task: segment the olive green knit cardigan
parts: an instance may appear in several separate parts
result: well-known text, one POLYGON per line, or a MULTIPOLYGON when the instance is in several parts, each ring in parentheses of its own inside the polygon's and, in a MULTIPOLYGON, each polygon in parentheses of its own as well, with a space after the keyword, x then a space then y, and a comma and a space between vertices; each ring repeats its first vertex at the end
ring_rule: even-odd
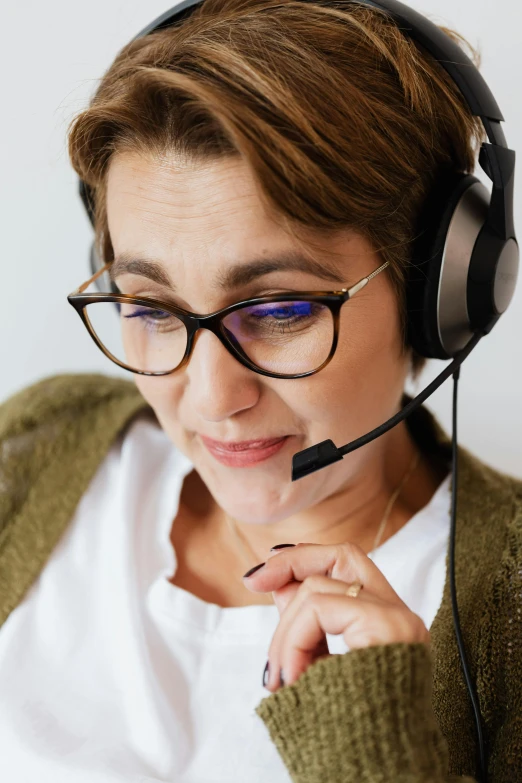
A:
MULTIPOLYGON (((298 680, 263 699, 256 708, 295 783, 442 783, 451 780, 476 780, 476 747, 472 715, 454 637, 447 577, 442 602, 431 628, 431 646, 400 643, 370 647, 319 659, 298 680)), ((40 573, 112 442, 137 413, 150 408, 133 382, 99 374, 64 374, 48 377, 16 393, 0 406, 0 626, 17 606, 40 573)), ((522 780, 522 482, 489 468, 460 446, 456 551, 456 574, 461 623, 471 671, 481 704, 489 763, 489 783, 514 783, 522 780)), ((450 440, 429 411, 422 406, 406 420, 413 436, 424 450, 450 454, 450 440)))

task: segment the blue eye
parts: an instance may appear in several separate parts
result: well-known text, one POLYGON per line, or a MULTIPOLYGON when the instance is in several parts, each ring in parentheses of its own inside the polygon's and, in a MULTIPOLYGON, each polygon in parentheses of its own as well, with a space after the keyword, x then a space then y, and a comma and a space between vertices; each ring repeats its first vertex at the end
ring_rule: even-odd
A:
POLYGON ((159 308, 150 307, 135 305, 124 305, 121 312, 122 320, 122 328, 125 328, 127 333, 132 329, 135 334, 138 331, 151 335, 155 335, 178 332, 179 333, 185 333, 184 325, 182 321, 174 315, 159 308))
POLYGON ((249 316, 259 319, 273 318, 277 320, 286 320, 295 318, 310 317, 313 313, 313 309, 314 303, 306 301, 296 301, 292 302, 273 303, 245 308, 249 316))
POLYGON ((225 319, 225 326, 240 339, 272 339, 294 335, 302 335, 307 331, 321 323, 328 310, 325 306, 318 303, 305 300, 292 300, 280 302, 269 302, 265 304, 247 306, 233 313, 225 319))
POLYGON ((169 313, 164 313, 163 310, 137 310, 129 315, 124 315, 123 318, 149 318, 153 321, 158 320, 163 320, 154 317, 156 313, 162 313, 168 317, 169 313))
POLYGON ((152 320, 152 321, 165 320, 165 318, 172 317, 169 313, 161 310, 155 310, 151 308, 142 308, 141 310, 137 309, 130 314, 122 316, 125 318, 146 318, 152 320), (163 318, 161 317, 157 318, 155 314, 160 314, 164 316, 163 318))

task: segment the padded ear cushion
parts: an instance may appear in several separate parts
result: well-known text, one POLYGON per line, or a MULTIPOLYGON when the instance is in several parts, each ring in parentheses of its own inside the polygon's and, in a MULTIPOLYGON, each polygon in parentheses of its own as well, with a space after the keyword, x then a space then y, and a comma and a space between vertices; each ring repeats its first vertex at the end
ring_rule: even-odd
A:
MULTIPOLYGON (((480 181, 471 174, 458 173, 453 169, 443 168, 429 193, 419 214, 406 281, 407 331, 408 342, 420 355, 430 358, 448 359, 453 355, 446 349, 441 340, 440 327, 440 313, 445 304, 440 299, 441 270, 448 237, 448 230, 456 209, 463 194, 471 185, 480 181)), ((471 253, 469 259, 459 260, 469 268, 471 253)), ((451 261, 449 256, 444 263, 451 261)))

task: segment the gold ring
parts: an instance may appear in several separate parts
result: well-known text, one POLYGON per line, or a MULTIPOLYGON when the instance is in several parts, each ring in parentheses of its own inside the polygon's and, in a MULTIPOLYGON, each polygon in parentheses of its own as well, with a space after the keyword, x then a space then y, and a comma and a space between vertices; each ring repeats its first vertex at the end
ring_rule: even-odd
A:
POLYGON ((357 597, 360 591, 363 587, 363 585, 359 582, 354 582, 349 585, 346 591, 346 595, 350 596, 351 597, 357 597))

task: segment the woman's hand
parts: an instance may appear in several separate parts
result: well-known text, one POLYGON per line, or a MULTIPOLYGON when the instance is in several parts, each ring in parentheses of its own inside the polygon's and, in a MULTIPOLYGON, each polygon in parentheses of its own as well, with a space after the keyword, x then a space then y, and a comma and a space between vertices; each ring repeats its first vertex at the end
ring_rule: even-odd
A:
POLYGON ((420 642, 429 644, 430 635, 421 618, 410 610, 393 589, 382 573, 361 548, 353 544, 323 545, 303 543, 271 553, 264 566, 248 577, 243 577, 245 585, 254 592, 272 592, 280 614, 280 620, 269 649, 268 690, 276 691, 280 684, 292 684, 316 659, 329 655, 325 633, 342 634, 346 645, 351 649, 397 642, 420 642), (359 582, 363 586, 356 598, 346 594, 352 582, 359 582))

